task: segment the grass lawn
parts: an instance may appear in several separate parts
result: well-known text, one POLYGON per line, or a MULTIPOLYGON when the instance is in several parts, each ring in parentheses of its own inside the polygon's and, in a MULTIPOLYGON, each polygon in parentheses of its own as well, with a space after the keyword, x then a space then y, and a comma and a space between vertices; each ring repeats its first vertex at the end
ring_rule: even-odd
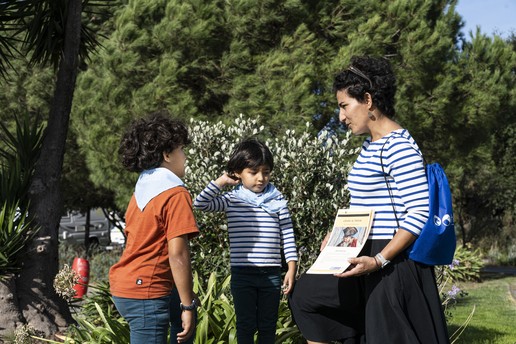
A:
POLYGON ((448 327, 450 336, 466 321, 474 306, 476 306, 475 312, 471 321, 465 330, 455 342, 457 344, 516 344, 516 301, 511 295, 511 289, 516 290, 516 276, 505 277, 485 279, 480 283, 463 283, 458 285, 469 294, 459 299, 457 305, 452 308, 452 317, 448 322, 448 327))

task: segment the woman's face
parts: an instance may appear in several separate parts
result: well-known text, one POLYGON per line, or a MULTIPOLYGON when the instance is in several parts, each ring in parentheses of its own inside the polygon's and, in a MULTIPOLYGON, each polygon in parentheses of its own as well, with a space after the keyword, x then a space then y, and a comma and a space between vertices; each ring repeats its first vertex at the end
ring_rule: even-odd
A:
POLYGON ((346 90, 338 90, 336 96, 339 108, 339 120, 346 125, 347 128, 355 135, 366 134, 370 132, 368 126, 369 120, 368 116, 369 106, 367 102, 361 103, 356 99, 349 96, 346 90))

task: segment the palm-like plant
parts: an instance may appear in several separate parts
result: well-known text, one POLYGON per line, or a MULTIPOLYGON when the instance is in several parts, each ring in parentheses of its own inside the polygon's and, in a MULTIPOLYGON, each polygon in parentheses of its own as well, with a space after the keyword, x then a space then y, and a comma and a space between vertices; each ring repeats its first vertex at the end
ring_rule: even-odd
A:
POLYGON ((1 177, 0 184, 0 201, 10 203, 8 204, 19 203, 19 207, 26 208, 28 201, 28 193, 31 177, 34 171, 34 167, 40 153, 43 137, 43 128, 34 121, 32 124, 27 115, 20 119, 15 118, 16 126, 14 135, 10 131, 5 124, 0 123, 0 138, 4 146, 0 146, 0 173, 1 177))
MULTIPOLYGON (((63 55, 66 30, 65 28, 70 2, 66 0, 46 0, 42 1, 26 0, 18 0, 16 1, 0 1, 0 76, 4 75, 7 69, 12 67, 8 60, 16 57, 21 52, 31 52, 28 57, 33 64, 53 65, 56 69, 63 55)), ((79 55, 82 60, 87 60, 89 54, 95 51, 100 46, 97 33, 96 21, 101 21, 109 16, 108 8, 118 3, 117 1, 103 0, 82 0, 82 6, 85 24, 80 27, 80 36, 79 55)))
POLYGON ((17 203, 11 204, 5 202, 0 210, 0 280, 1 280, 12 274, 17 272, 20 268, 20 254, 36 233, 38 229, 33 227, 28 217, 26 210, 21 212, 17 203))
POLYGON ((20 254, 37 232, 37 228, 33 226, 28 217, 28 209, 29 201, 27 196, 35 163, 39 154, 43 137, 42 128, 35 124, 30 125, 29 118, 25 117, 21 120, 16 119, 16 134, 12 134, 4 124, 0 123, 0 137, 5 146, 0 148, 0 272, 0 280, 20 269, 20 254))

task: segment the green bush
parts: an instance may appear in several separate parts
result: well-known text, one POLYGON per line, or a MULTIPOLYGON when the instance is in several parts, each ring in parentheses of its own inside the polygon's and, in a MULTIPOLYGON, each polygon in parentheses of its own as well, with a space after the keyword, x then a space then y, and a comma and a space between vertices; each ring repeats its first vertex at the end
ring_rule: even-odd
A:
POLYGON ((483 266, 483 257, 479 249, 472 249, 471 245, 464 246, 460 246, 456 249, 452 263, 449 265, 437 267, 439 273, 445 278, 449 278, 451 282, 474 281, 480 281, 480 272, 483 266))
POLYGON ((507 244, 501 246, 498 242, 492 243, 492 244, 487 251, 486 255, 489 260, 491 264, 497 265, 508 266, 516 266, 516 239, 509 239, 507 244))
MULTIPOLYGON (((188 160, 185 181, 193 197, 199 194, 211 180, 218 178, 225 170, 225 165, 234 146, 243 138, 254 135, 263 138, 273 153, 275 165, 272 174, 271 181, 285 196, 289 202, 300 258, 300 267, 303 272, 313 263, 319 252, 319 245, 327 231, 332 228, 337 209, 348 206, 349 199, 346 187, 348 173, 357 150, 348 148, 348 138, 341 140, 334 138, 323 139, 315 137, 307 131, 300 133, 290 130, 271 139, 264 138, 266 129, 258 124, 258 119, 248 119, 240 115, 231 124, 213 123, 191 120, 190 127, 192 142, 187 151, 188 160)), ((196 211, 196 217, 202 234, 192 241, 192 256, 194 260, 194 269, 205 276, 214 271, 221 275, 229 275, 229 263, 227 227, 224 214, 216 213, 205 213, 196 211)))
POLYGON ((236 342, 236 320, 231 296, 229 292, 230 275, 218 281, 216 273, 211 273, 205 282, 201 279, 197 273, 194 273, 194 290, 201 302, 201 306, 198 310, 198 319, 195 343, 227 343, 236 342))
POLYGON ((21 254, 34 237, 37 231, 28 218, 27 209, 21 214, 18 204, 9 204, 6 202, 0 205, 0 279, 7 278, 8 276, 17 272, 21 269, 21 260, 23 256, 21 254))
MULTIPOLYGON (((92 305, 95 309, 97 314, 93 317, 95 321, 91 321, 91 317, 80 315, 75 317, 77 324, 69 327, 65 343, 76 344, 74 343, 121 344, 126 344, 130 342, 129 328, 127 322, 119 316, 112 315, 111 307, 103 309, 99 304, 93 303, 92 305), (96 321, 98 318, 101 321, 96 321)), ((53 342, 57 343, 61 342, 53 342)))
MULTIPOLYGON (((114 306, 109 290, 109 283, 98 283, 84 299, 74 317, 78 324, 69 327, 65 343, 129 343, 129 328, 127 323, 119 314, 114 306)), ((195 343, 199 344, 212 343, 231 343, 236 342, 236 321, 232 299, 229 286, 230 276, 219 278, 212 272, 207 280, 200 278, 198 273, 194 273, 194 290, 201 302, 201 306, 198 310, 197 326, 195 343)), ((298 343, 302 337, 294 323, 285 298, 280 303, 276 334, 277 336, 276 343, 298 343)), ((78 302, 73 301, 73 306, 78 302)))
POLYGON ((107 250, 99 245, 94 251, 90 253, 90 279, 91 283, 95 284, 100 283, 107 283, 108 281, 109 270, 113 264, 115 264, 119 259, 122 253, 122 247, 115 247, 111 250, 107 250))
POLYGON ((443 266, 436 266, 436 276, 437 286, 440 293, 442 303, 445 315, 448 319, 452 317, 451 308, 457 304, 459 298, 467 297, 467 292, 459 287, 457 283, 467 281, 480 281, 480 271, 483 265, 483 259, 479 249, 472 250, 471 245, 465 246, 459 246, 456 250, 452 264, 443 266))

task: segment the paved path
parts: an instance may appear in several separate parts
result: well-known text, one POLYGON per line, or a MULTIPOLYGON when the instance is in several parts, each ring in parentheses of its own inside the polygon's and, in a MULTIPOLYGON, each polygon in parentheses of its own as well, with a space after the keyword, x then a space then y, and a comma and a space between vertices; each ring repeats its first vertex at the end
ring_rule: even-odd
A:
POLYGON ((486 265, 488 266, 484 266, 481 270, 481 273, 488 274, 492 274, 511 275, 516 275, 516 267, 512 266, 492 266, 486 265))
MULTIPOLYGON (((482 276, 483 275, 492 276, 515 276, 516 274, 516 267, 512 266, 484 266, 481 271, 482 276)), ((514 283, 509 286, 511 294, 514 300, 516 301, 516 283, 514 283)))

